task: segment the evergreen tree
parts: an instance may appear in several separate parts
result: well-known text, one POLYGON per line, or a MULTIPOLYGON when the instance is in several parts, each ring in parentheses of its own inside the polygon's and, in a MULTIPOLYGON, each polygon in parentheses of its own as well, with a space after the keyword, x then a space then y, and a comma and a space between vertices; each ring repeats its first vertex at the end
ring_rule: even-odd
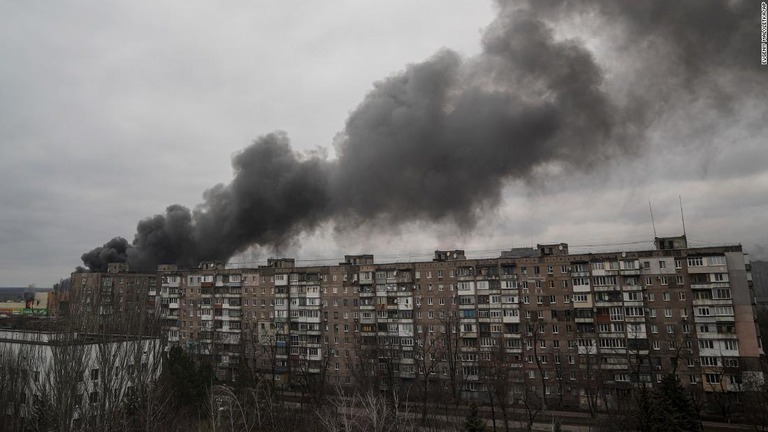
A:
POLYGON ((485 422, 479 415, 476 403, 472 403, 470 406, 470 412, 466 418, 464 430, 467 432, 486 432, 485 422))
POLYGON ((670 431, 697 431, 701 428, 698 414, 688 392, 686 392, 676 375, 669 374, 664 376, 659 387, 655 391, 654 397, 659 411, 658 411, 664 426, 663 430, 670 431))
POLYGON ((166 389, 170 390, 175 400, 181 407, 198 408, 205 404, 213 377, 212 369, 209 364, 203 363, 198 365, 192 356, 181 348, 176 346, 171 348, 165 360, 162 379, 166 389))
POLYGON ((671 432, 700 431, 699 417, 691 397, 685 390, 676 375, 669 374, 664 376, 659 386, 652 391, 647 387, 641 387, 637 389, 634 398, 634 408, 631 419, 632 429, 640 431, 657 432, 671 432))

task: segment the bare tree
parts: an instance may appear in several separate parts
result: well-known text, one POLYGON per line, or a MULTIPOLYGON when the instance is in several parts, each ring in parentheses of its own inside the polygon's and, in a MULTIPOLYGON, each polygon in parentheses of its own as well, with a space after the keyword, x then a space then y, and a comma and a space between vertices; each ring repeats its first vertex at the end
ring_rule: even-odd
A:
POLYGON ((447 373, 449 382, 450 394, 457 407, 461 399, 461 393, 464 384, 463 379, 460 373, 462 365, 461 356, 461 341, 463 335, 458 315, 455 311, 451 310, 440 314, 441 329, 445 330, 441 335, 441 342, 444 352, 444 358, 447 369, 447 373))
MULTIPOLYGON (((330 432, 392 432, 399 431, 408 432, 416 430, 411 417, 408 412, 401 411, 399 403, 391 403, 380 392, 373 392, 345 394, 341 388, 337 386, 337 394, 331 401, 330 405, 324 409, 317 412, 320 423, 325 431, 330 432)), ((393 395, 397 401, 397 396, 393 395)))
POLYGON ((48 343, 50 350, 40 350, 41 355, 36 356, 35 369, 42 371, 38 394, 34 401, 35 407, 35 429, 40 430, 52 430, 62 432, 76 430, 83 428, 83 419, 87 419, 92 412, 91 403, 95 401, 95 390, 88 389, 85 384, 87 368, 91 360, 91 353, 87 345, 78 340, 80 336, 74 331, 66 331, 50 335, 48 343))
POLYGON ((540 335, 539 326, 543 327, 545 325, 545 321, 541 319, 536 311, 533 311, 531 317, 525 324, 527 328, 525 339, 527 341, 528 345, 533 351, 533 357, 538 373, 541 389, 541 401, 543 409, 547 409, 546 390, 546 375, 543 364, 542 357, 547 355, 546 353, 540 354, 539 347, 540 335))
POLYGON ((4 417, 4 421, 0 422, 0 431, 13 431, 25 429, 24 418, 27 413, 26 407, 32 405, 31 397, 35 381, 39 379, 39 371, 30 370, 30 365, 35 364, 38 353, 34 346, 26 345, 13 347, 0 342, 0 408, 0 412, 4 417))
POLYGON ((413 359, 415 364, 416 380, 418 387, 421 406, 421 425, 426 424, 427 420, 428 409, 434 377, 438 371, 441 360, 447 352, 444 345, 445 340, 439 337, 435 338, 434 333, 422 328, 415 336, 416 341, 413 348, 413 359))
POLYGON ((494 344, 491 349, 489 359, 480 362, 481 379, 484 387, 487 393, 492 412, 493 429, 496 430, 495 406, 500 408, 505 427, 505 431, 509 432, 510 424, 510 412, 509 412, 513 388, 512 375, 514 370, 521 370, 522 366, 521 362, 515 362, 511 354, 507 353, 504 343, 503 334, 494 339, 494 344))
POLYGON ((536 390, 537 386, 534 379, 527 377, 521 368, 514 379, 519 385, 515 388, 515 392, 514 396, 516 405, 521 406, 525 415, 523 426, 527 431, 531 431, 536 419, 544 407, 542 398, 536 390))

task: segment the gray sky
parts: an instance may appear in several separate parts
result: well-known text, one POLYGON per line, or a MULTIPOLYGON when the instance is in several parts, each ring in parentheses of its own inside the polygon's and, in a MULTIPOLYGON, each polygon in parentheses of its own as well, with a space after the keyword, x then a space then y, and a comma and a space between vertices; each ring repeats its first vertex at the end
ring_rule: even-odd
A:
MULTIPOLYGON (((161 212, 174 202, 194 209, 206 188, 232 180, 231 158, 258 137, 277 130, 286 131, 295 150, 326 149, 333 160, 333 140, 376 82, 399 73, 409 64, 423 62, 442 48, 454 50, 469 62, 481 51, 481 35, 499 11, 492 2, 442 1, 333 2, 259 1, 177 2, 0 2, 0 170, 4 179, 0 194, 0 286, 28 285, 48 286, 80 264, 80 255, 118 235, 132 240, 138 220, 161 212)), ((609 243, 608 249, 648 247, 652 234, 647 201, 652 200, 658 235, 676 235, 681 232, 678 194, 683 196, 688 234, 693 244, 742 243, 755 259, 768 256, 768 125, 764 95, 768 67, 761 69, 763 80, 743 81, 726 108, 711 106, 718 94, 672 97, 651 121, 641 143, 626 157, 606 158, 584 170, 557 164, 539 166, 531 179, 507 181, 500 205, 488 209, 474 230, 462 230, 450 223, 411 222, 397 226, 336 229, 327 223, 283 252, 305 259, 337 257, 346 253, 379 252, 381 259, 419 257, 436 248, 462 248, 482 254, 509 247, 563 241, 592 250, 609 243)), ((556 39, 574 39, 589 50, 603 72, 605 89, 620 98, 632 98, 632 87, 650 87, 649 80, 678 73, 648 44, 637 58, 625 57, 614 33, 630 31, 606 27, 594 32, 588 14, 552 17, 556 39), (660 61, 648 72, 643 61, 660 61)), ((263 259, 266 251, 254 249, 232 259, 240 263, 263 259)), ((723 87, 733 88, 726 75, 723 87)))

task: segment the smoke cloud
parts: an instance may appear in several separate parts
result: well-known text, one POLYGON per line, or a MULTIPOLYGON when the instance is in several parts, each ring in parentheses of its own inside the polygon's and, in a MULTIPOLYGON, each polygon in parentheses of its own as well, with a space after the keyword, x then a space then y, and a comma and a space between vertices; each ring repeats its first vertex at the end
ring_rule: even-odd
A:
POLYGON ((498 206, 506 182, 532 178, 538 169, 551 165, 587 172, 610 160, 641 152, 648 126, 664 115, 674 98, 716 98, 715 108, 727 115, 728 100, 735 100, 744 91, 743 76, 765 81, 765 74, 758 75, 758 27, 748 2, 694 1, 615 2, 598 0, 565 5, 546 1, 499 1, 499 17, 484 31, 482 54, 466 59, 447 49, 378 83, 351 114, 335 144, 335 160, 320 152, 302 153, 293 150, 285 133, 265 134, 233 158, 234 180, 205 191, 203 203, 193 210, 174 204, 163 213, 140 221, 132 244, 119 237, 81 256, 91 270, 103 270, 110 261, 128 261, 133 269, 151 271, 164 262, 192 267, 202 260, 225 260, 253 245, 266 246, 289 242, 331 220, 338 227, 375 223, 390 226, 419 220, 454 224, 469 231, 484 213, 498 206), (603 22, 620 36, 614 43, 626 50, 626 57, 654 58, 658 63, 637 66, 618 83, 633 96, 613 94, 606 82, 606 70, 582 40, 555 37, 557 25, 579 16, 603 22))

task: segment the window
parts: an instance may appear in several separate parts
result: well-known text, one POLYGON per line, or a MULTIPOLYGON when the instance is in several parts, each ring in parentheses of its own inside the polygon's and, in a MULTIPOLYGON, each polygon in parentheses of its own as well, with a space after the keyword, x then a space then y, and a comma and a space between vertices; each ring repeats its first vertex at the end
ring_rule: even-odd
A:
POLYGON ((707 259, 709 266, 722 266, 726 265, 726 261, 725 256, 712 256, 707 258, 707 259))
POLYGON ((714 344, 713 340, 707 340, 699 339, 698 341, 700 350, 701 349, 714 349, 714 344))
POLYGON ((671 308, 665 308, 664 310, 664 314, 666 318, 671 318, 672 316, 672 312, 671 308))
POLYGON ((738 342, 735 340, 725 340, 723 344, 725 350, 738 350, 738 342))
POLYGON ((701 257, 688 257, 687 259, 689 268, 690 267, 700 267, 704 265, 703 262, 703 258, 701 257))
POLYGON ((716 384, 720 382, 720 374, 712 373, 708 373, 707 375, 706 373, 707 381, 710 384, 716 384))
POLYGON ((594 284, 597 285, 616 285, 616 277, 614 276, 595 276, 593 279, 594 284))
POLYGON ((674 334, 675 332, 675 325, 671 324, 667 324, 669 325, 666 325, 666 330, 668 334, 674 334))
MULTIPOLYGON (((588 286, 589 284, 589 278, 585 277, 579 277, 577 278, 573 278, 572 281, 574 287, 577 286, 588 286)), ((567 287, 567 284, 566 286, 563 287, 567 287)))
POLYGON ((99 369, 91 369, 90 374, 90 379, 93 381, 98 381, 99 379, 99 369))
POLYGON ((719 306, 715 307, 715 315, 720 316, 733 316, 734 314, 733 307, 729 306, 719 306))
POLYGON ((662 260, 661 260, 657 263, 659 263, 659 268, 663 269, 666 268, 666 262, 662 260))
POLYGON ((730 299, 731 297, 731 290, 726 288, 719 288, 714 290, 713 291, 713 299, 730 299))

